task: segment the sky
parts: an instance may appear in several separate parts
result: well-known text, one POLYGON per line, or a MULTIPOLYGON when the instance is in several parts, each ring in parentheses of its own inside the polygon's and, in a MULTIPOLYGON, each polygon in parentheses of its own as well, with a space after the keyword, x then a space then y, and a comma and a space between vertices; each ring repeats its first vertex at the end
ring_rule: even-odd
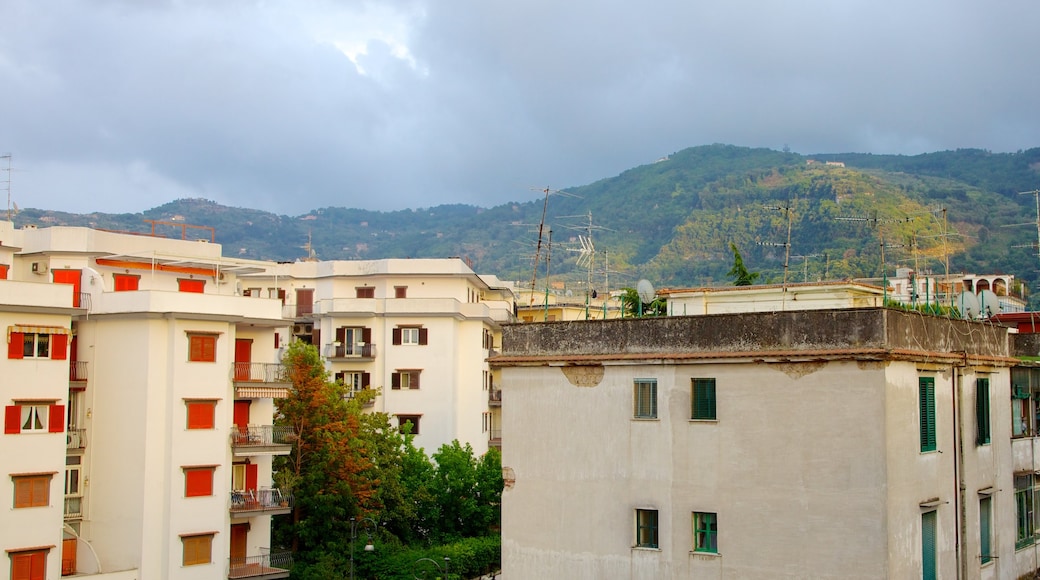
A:
POLYGON ((539 198, 539 188, 567 189, 612 176, 688 147, 717 143, 815 153, 914 154, 960 148, 1010 152, 1040 146, 1040 46, 1037 39, 1040 5, 1036 0, 709 0, 662 0, 646 3, 610 0, 378 0, 55 0, 1 0, 0 7, 0 152, 12 155, 0 161, 0 190, 19 206, 76 212, 136 213, 187 196, 294 216, 325 207, 395 210, 459 203, 484 207, 539 198))

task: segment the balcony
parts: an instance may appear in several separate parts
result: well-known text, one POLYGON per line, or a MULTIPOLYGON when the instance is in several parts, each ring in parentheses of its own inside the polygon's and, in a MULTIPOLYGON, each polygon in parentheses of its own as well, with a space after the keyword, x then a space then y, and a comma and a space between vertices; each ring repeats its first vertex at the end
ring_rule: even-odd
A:
POLYGON ((372 343, 339 344, 334 342, 329 344, 326 351, 328 359, 333 360, 341 359, 350 360, 373 360, 376 356, 376 345, 372 343))
POLYGON ((501 429, 492 429, 490 432, 489 442, 489 446, 501 449, 502 443, 502 436, 501 429))
POLYGON ((64 520, 66 521, 82 519, 82 496, 65 496, 64 501, 64 520))
POLYGON ((73 383, 84 383, 87 381, 88 361, 71 361, 69 369, 69 381, 73 383))
POLYGON ((297 437, 291 426, 256 425, 242 426, 233 427, 230 438, 233 454, 237 456, 278 455, 286 455, 290 453, 292 445, 297 437))
POLYGON ((235 397, 241 399, 284 398, 288 397, 291 382, 288 377, 284 366, 280 363, 269 363, 235 362, 232 368, 232 375, 235 385, 235 397))
POLYGON ((86 292, 79 292, 74 294, 73 303, 73 308, 85 310, 90 310, 91 304, 91 294, 86 292))
POLYGON ((293 506, 293 496, 276 488, 261 488, 263 489, 230 492, 231 503, 230 510, 232 517, 246 517, 265 514, 276 515, 291 513, 293 506))
POLYGON ((502 403, 502 390, 493 388, 488 391, 489 395, 488 398, 488 402, 490 407, 501 407, 502 403))
POLYGON ((292 561, 292 553, 288 551, 281 551, 273 552, 268 549, 261 548, 261 555, 233 558, 229 558, 228 579, 250 578, 264 580, 271 580, 289 577, 292 561))
POLYGON ((67 441, 66 450, 72 450, 85 449, 86 445, 85 429, 80 429, 70 428, 67 432, 67 441))

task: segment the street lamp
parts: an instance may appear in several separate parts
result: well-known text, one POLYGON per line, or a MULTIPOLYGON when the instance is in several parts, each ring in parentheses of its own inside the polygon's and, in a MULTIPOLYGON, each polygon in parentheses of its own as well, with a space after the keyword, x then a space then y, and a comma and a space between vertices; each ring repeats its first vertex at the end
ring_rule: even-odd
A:
POLYGON ((430 558, 422 558, 416 561, 413 565, 413 575, 416 580, 425 580, 432 571, 427 564, 432 564, 438 574, 442 574, 444 579, 448 579, 448 572, 450 557, 443 557, 444 562, 443 569, 437 561, 430 558))
POLYGON ((359 524, 366 523, 371 525, 366 530, 367 541, 363 551, 370 552, 375 550, 372 540, 372 533, 371 529, 379 527, 378 521, 370 517, 364 517, 359 520, 355 517, 350 517, 351 531, 350 544, 351 548, 350 557, 350 579, 354 580, 354 543, 357 537, 357 529, 359 524))

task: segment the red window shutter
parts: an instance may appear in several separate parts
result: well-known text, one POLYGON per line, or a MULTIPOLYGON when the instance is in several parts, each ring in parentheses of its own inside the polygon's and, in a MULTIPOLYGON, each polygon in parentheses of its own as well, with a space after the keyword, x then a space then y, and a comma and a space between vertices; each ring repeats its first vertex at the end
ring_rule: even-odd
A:
POLYGON ((179 279, 178 282, 180 292, 195 293, 204 293, 205 281, 203 280, 187 279, 179 279))
POLYGON ((55 360, 67 360, 67 353, 68 335, 62 334, 55 334, 50 336, 51 346, 51 358, 55 360))
POLYGON ((7 279, 8 277, 8 270, 9 266, 5 264, 0 264, 0 279, 7 279))
POLYGON ((64 421, 65 417, 65 405, 50 405, 49 410, 48 431, 52 433, 59 433, 65 431, 64 421))
POLYGON ((8 359, 22 359, 24 356, 24 333, 18 332, 10 332, 10 341, 8 345, 8 359))
POLYGON ((216 336, 196 335, 189 337, 189 360, 199 362, 215 362, 215 348, 216 336))
POLYGON ((4 434, 16 434, 20 433, 21 406, 16 405, 10 405, 5 408, 5 419, 4 434))
POLYGON ((362 341, 367 345, 371 343, 371 329, 365 326, 362 330, 362 341))
POLYGON ((419 345, 428 345, 428 328, 419 328, 419 345))
POLYGON ((400 390, 400 373, 394 372, 392 375, 392 389, 396 390, 400 390))
POLYGON ((278 289, 277 295, 283 305, 285 304, 286 296, 286 291, 283 289, 278 289))
POLYGON ((338 327, 335 331, 335 341, 339 342, 342 344, 345 340, 345 335, 346 327, 338 327))
POLYGON ((274 336, 274 347, 275 349, 280 348, 280 334, 276 332, 273 336, 274 336))
POLYGON ((187 429, 214 429, 215 404, 211 402, 187 402, 187 429))
POLYGON ((139 284, 139 277, 137 276, 122 274, 115 274, 114 277, 115 284, 114 290, 118 292, 121 291, 134 291, 138 290, 139 284))
POLYGON ((392 331, 392 345, 401 345, 402 341, 402 334, 400 328, 394 328, 392 331))
POLYGON ((11 561, 11 580, 32 580, 32 558, 33 554, 29 553, 14 553, 10 555, 11 561))
POLYGON ((245 490, 256 490, 258 486, 258 464, 246 464, 245 477, 245 490))
POLYGON ((366 372, 362 372, 362 387, 365 388, 369 388, 371 384, 370 373, 366 372))
POLYGON ((189 497, 212 496, 212 490, 213 468, 201 468, 199 469, 191 469, 185 470, 185 496, 189 497))

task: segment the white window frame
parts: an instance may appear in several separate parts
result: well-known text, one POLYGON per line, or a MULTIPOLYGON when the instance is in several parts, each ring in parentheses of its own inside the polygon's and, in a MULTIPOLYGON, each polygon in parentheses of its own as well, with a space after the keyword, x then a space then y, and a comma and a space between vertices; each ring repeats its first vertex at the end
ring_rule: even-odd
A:
POLYGON ((46 404, 23 404, 19 405, 21 413, 19 425, 21 434, 32 433, 48 433, 50 409, 50 405, 46 404), (37 428, 32 420, 34 416, 41 426, 37 428))
POLYGON ((32 333, 23 333, 23 358, 50 358, 51 348, 52 342, 50 334, 32 333), (24 352, 24 346, 31 337, 32 344, 31 352, 24 352), (40 352, 41 346, 45 352, 40 352), (40 339, 44 336, 44 340, 40 339))
POLYGON ((66 457, 66 463, 64 489, 64 493, 65 497, 82 497, 82 456, 76 455, 71 455, 66 457), (74 484, 75 490, 70 491, 71 484, 74 484), (69 464, 69 461, 77 461, 73 464, 69 464))
POLYGON ((342 375, 344 385, 348 391, 353 392, 364 390, 365 385, 362 384, 364 372, 362 371, 344 371, 342 375))
POLYGON ((419 345, 419 335, 420 327, 401 327, 401 345, 419 345))
POLYGON ((239 492, 244 492, 246 485, 247 465, 244 463, 236 463, 232 465, 232 481, 231 483, 232 491, 239 492))

